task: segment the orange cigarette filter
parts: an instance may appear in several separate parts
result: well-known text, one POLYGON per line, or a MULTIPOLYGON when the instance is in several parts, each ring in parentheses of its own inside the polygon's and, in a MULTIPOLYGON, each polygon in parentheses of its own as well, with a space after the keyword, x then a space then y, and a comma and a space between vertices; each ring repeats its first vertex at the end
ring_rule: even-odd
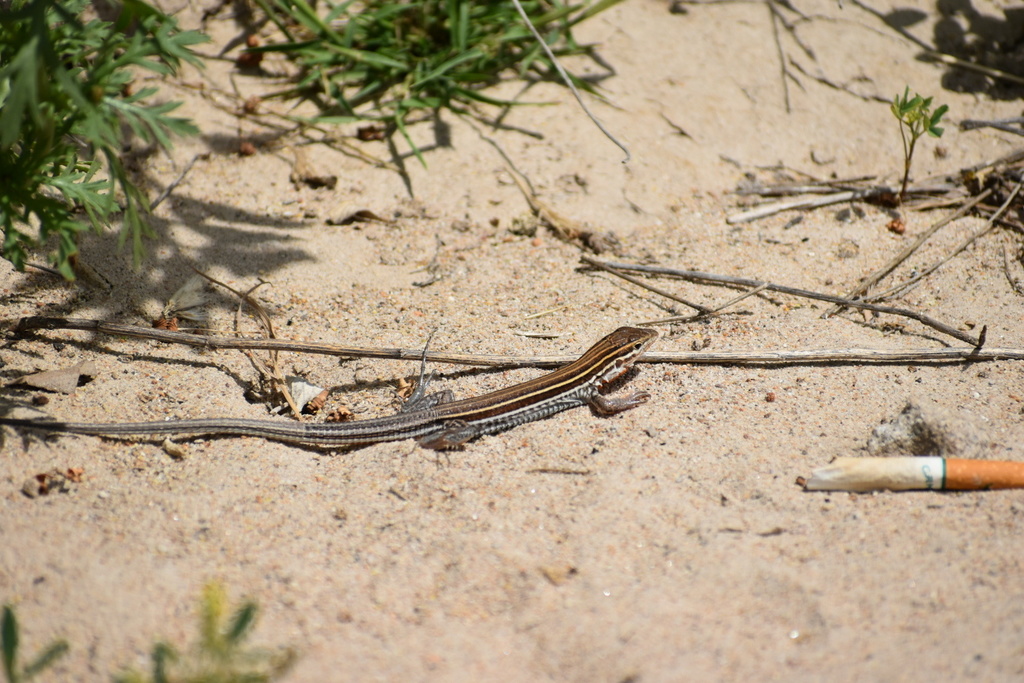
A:
POLYGON ((1018 462, 954 459, 946 459, 946 475, 945 488, 955 490, 1024 488, 1024 463, 1018 462))

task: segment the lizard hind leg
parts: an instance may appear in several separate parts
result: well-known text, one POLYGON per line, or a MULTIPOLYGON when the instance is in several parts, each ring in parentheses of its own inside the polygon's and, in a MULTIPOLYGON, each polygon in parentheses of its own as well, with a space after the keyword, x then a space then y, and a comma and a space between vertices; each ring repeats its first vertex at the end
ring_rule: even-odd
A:
POLYGON ((429 394, 421 393, 418 395, 415 393, 403 404, 399 412, 406 413, 431 408, 454 400, 454 393, 450 390, 443 390, 429 394))
POLYGON ((626 396, 616 397, 608 397, 600 395, 594 396, 589 402, 593 410, 600 415, 609 416, 634 408, 645 403, 651 398, 649 392, 639 391, 626 396))

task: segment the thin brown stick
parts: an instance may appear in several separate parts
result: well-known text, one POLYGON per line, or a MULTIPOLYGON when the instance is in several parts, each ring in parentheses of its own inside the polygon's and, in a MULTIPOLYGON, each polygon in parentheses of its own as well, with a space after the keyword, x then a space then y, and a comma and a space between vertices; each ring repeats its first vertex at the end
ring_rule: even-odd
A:
MULTIPOLYGON (((645 266, 604 261, 603 265, 618 269, 669 275, 689 280, 710 282, 747 287, 758 287, 765 284, 765 289, 791 295, 833 303, 843 307, 850 307, 911 318, 925 325, 969 344, 977 345, 978 339, 930 317, 912 310, 874 304, 766 282, 757 280, 692 271, 653 266, 645 266)), ((581 254, 581 261, 592 265, 596 260, 581 254)))
POLYGON ((890 188, 877 187, 868 189, 837 192, 822 196, 784 200, 761 205, 726 217, 726 223, 732 225, 747 222, 777 214, 788 210, 817 208, 844 202, 866 199, 893 192, 890 188))
POLYGON ((372 358, 421 361, 424 357, 429 361, 464 365, 522 367, 537 366, 544 367, 557 366, 573 360, 578 356, 553 355, 522 358, 494 355, 449 353, 430 351, 425 354, 422 349, 409 349, 378 347, 358 347, 277 339, 214 336, 148 328, 89 319, 42 317, 26 317, 19 320, 14 329, 18 333, 44 329, 56 330, 60 329, 89 331, 112 335, 146 339, 210 349, 255 349, 289 351, 350 358, 372 358))
POLYGON ((991 128, 1017 135, 1024 135, 1024 128, 1020 127, 1024 124, 1024 117, 1014 117, 1012 118, 993 120, 979 120, 967 119, 960 122, 959 128, 964 131, 982 128, 991 128))
POLYGON ((870 296, 869 301, 881 301, 903 292, 930 275, 946 263, 961 253, 975 241, 995 228, 997 220, 1002 216, 1019 193, 1024 181, 1020 181, 1016 186, 1007 199, 989 219, 984 227, 973 233, 944 258, 940 259, 913 277, 883 292, 870 296))
MULTIPOLYGON (((265 363, 254 354, 246 353, 258 371, 262 365, 266 370, 265 374, 283 397, 291 410, 296 420, 303 422, 304 418, 301 412, 301 407, 297 405, 291 393, 286 380, 280 369, 278 350, 272 350, 269 355, 269 363, 265 363)), ((264 308, 252 295, 255 290, 267 283, 262 281, 244 292, 236 312, 235 325, 236 334, 240 331, 241 314, 243 301, 253 312, 268 338, 275 339, 276 335, 271 318, 264 308)))
MULTIPOLYGON (((993 190, 989 188, 966 202, 957 211, 938 221, 886 264, 844 295, 845 299, 853 299, 862 295, 894 270, 926 241, 940 229, 951 222, 965 215, 977 204, 990 195, 993 190)), ((842 310, 843 306, 836 306, 825 313, 824 317, 832 316, 842 310)))
MULTIPOLYGON (((218 337, 163 330, 85 319, 37 317, 21 318, 15 328, 17 332, 47 329, 82 330, 213 349, 274 349, 353 358, 362 357, 415 361, 419 362, 425 357, 428 361, 464 365, 492 367, 550 367, 563 365, 577 359, 579 355, 561 355, 510 356, 487 354, 446 353, 419 349, 348 347, 338 345, 280 340, 218 337)), ((654 363, 743 365, 748 364, 791 364, 836 362, 911 363, 967 361, 1024 360, 1024 349, 970 346, 903 350, 854 348, 829 350, 702 352, 647 352, 639 362, 654 363)))
POLYGON ((586 228, 579 223, 556 212, 538 198, 527 178, 517 170, 509 166, 509 172, 533 212, 561 239, 568 242, 578 241, 582 235, 588 232, 586 228))
POLYGON ((753 296, 768 288, 768 283, 762 283, 762 284, 749 290, 706 313, 702 313, 692 316, 686 317, 678 316, 658 320, 641 322, 636 324, 644 326, 649 325, 675 323, 687 323, 720 315, 721 313, 749 297, 753 296))
POLYGON ((1012 290, 1019 295, 1024 296, 1024 285, 1022 285, 1021 281, 1012 276, 1010 272, 1010 262, 1005 245, 1003 245, 1002 253, 1003 257, 1004 271, 1005 276, 1012 290))
POLYGON ((967 361, 1024 360, 1024 349, 985 347, 979 350, 975 347, 948 347, 937 349, 880 349, 858 348, 784 351, 743 351, 710 353, 696 352, 647 352, 639 362, 654 363, 736 365, 763 364, 848 363, 913 363, 967 361))
POLYGON ((944 53, 928 50, 923 55, 925 58, 944 63, 948 65, 966 70, 977 72, 995 79, 1005 81, 1019 85, 1024 85, 1024 79, 1016 75, 972 62, 966 61, 944 53))
MULTIPOLYGON (((904 208, 913 211, 920 212, 943 208, 955 207, 961 205, 965 199, 965 194, 954 195, 950 194, 945 197, 936 198, 932 200, 926 200, 926 199, 910 201, 904 203, 904 208)), ((977 209, 982 210, 982 205, 978 205, 977 209)))
POLYGON ((806 194, 831 194, 838 191, 864 189, 855 185, 876 180, 877 176, 873 175, 868 175, 843 179, 827 180, 814 180, 802 183, 785 183, 769 185, 757 185, 746 187, 739 187, 729 193, 744 196, 756 195, 761 197, 776 196, 790 196, 806 194))
MULTIPOLYGON (((803 188, 793 186, 792 191, 769 191, 765 192, 747 191, 738 194, 759 194, 763 196, 787 196, 791 194, 811 194, 819 196, 786 199, 767 203, 727 216, 725 221, 729 224, 739 224, 775 215, 784 211, 813 209, 846 202, 881 199, 889 195, 896 195, 895 191, 885 186, 877 186, 861 189, 833 190, 809 187, 803 188)), ((930 195, 938 193, 948 193, 957 189, 955 185, 947 183, 926 185, 920 184, 907 187, 907 195, 930 195)), ((938 203, 930 202, 929 206, 943 206, 960 204, 964 201, 962 197, 937 199, 938 203)), ((926 208, 922 205, 916 204, 912 208, 917 209, 926 208)))
POLYGON ((615 275, 620 278, 650 291, 664 297, 682 304, 688 307, 698 311, 703 315, 709 315, 714 313, 714 309, 687 300, 672 293, 654 286, 638 278, 636 278, 608 265, 590 258, 584 257, 585 262, 592 266, 615 275))
POLYGON ((961 173, 977 173, 983 170, 1000 166, 1007 166, 1012 165, 1024 160, 1024 149, 1020 149, 1002 157, 986 162, 982 162, 974 166, 962 169, 961 173))
POLYGON ((749 297, 756 295, 768 288, 769 283, 763 283, 715 308, 712 312, 712 314, 716 315, 744 300, 749 297))

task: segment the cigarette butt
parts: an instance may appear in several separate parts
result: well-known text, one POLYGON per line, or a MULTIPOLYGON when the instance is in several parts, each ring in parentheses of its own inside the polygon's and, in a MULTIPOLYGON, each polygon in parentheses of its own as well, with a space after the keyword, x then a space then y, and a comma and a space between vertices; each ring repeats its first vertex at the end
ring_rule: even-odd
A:
POLYGON ((860 492, 878 490, 963 490, 1024 488, 1024 463, 1017 462, 951 459, 930 457, 852 458, 839 457, 826 467, 815 470, 804 484, 806 491, 851 491, 860 492))
POLYGON ((839 457, 827 466, 813 471, 805 486, 806 491, 867 491, 887 489, 892 490, 939 489, 944 488, 944 460, 939 457, 918 457, 866 458, 839 457))

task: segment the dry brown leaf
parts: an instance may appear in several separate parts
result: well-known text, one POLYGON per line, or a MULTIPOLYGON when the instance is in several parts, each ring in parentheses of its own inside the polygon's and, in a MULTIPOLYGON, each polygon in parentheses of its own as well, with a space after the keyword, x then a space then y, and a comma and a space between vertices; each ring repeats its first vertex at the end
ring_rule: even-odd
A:
POLYGON ((394 222, 382 217, 370 210, 366 209, 359 209, 343 216, 339 218, 328 218, 325 222, 329 225, 348 225, 356 223, 375 222, 386 224, 390 224, 394 222))
POLYGON ((187 451, 183 446, 172 441, 168 438, 162 442, 161 447, 165 453, 175 460, 184 460, 187 456, 187 451))
POLYGON ((559 586, 563 584, 578 573, 577 569, 571 565, 565 564, 561 565, 540 566, 538 568, 542 575, 554 586, 559 586))
POLYGON ((95 377, 99 370, 93 361, 84 361, 70 367, 56 370, 50 370, 23 376, 12 381, 10 385, 23 385, 54 392, 69 394, 74 392, 77 387, 82 376, 95 377))
POLYGON ((297 187, 303 184, 313 189, 325 188, 334 189, 339 179, 336 175, 319 173, 313 169, 305 150, 301 148, 294 148, 295 160, 290 178, 293 184, 297 187))
POLYGON ((311 407, 311 412, 315 412, 323 407, 327 397, 328 391, 322 387, 316 385, 301 377, 289 375, 285 378, 287 387, 297 406, 303 409, 307 407, 311 407), (317 401, 317 405, 310 405, 317 401))

